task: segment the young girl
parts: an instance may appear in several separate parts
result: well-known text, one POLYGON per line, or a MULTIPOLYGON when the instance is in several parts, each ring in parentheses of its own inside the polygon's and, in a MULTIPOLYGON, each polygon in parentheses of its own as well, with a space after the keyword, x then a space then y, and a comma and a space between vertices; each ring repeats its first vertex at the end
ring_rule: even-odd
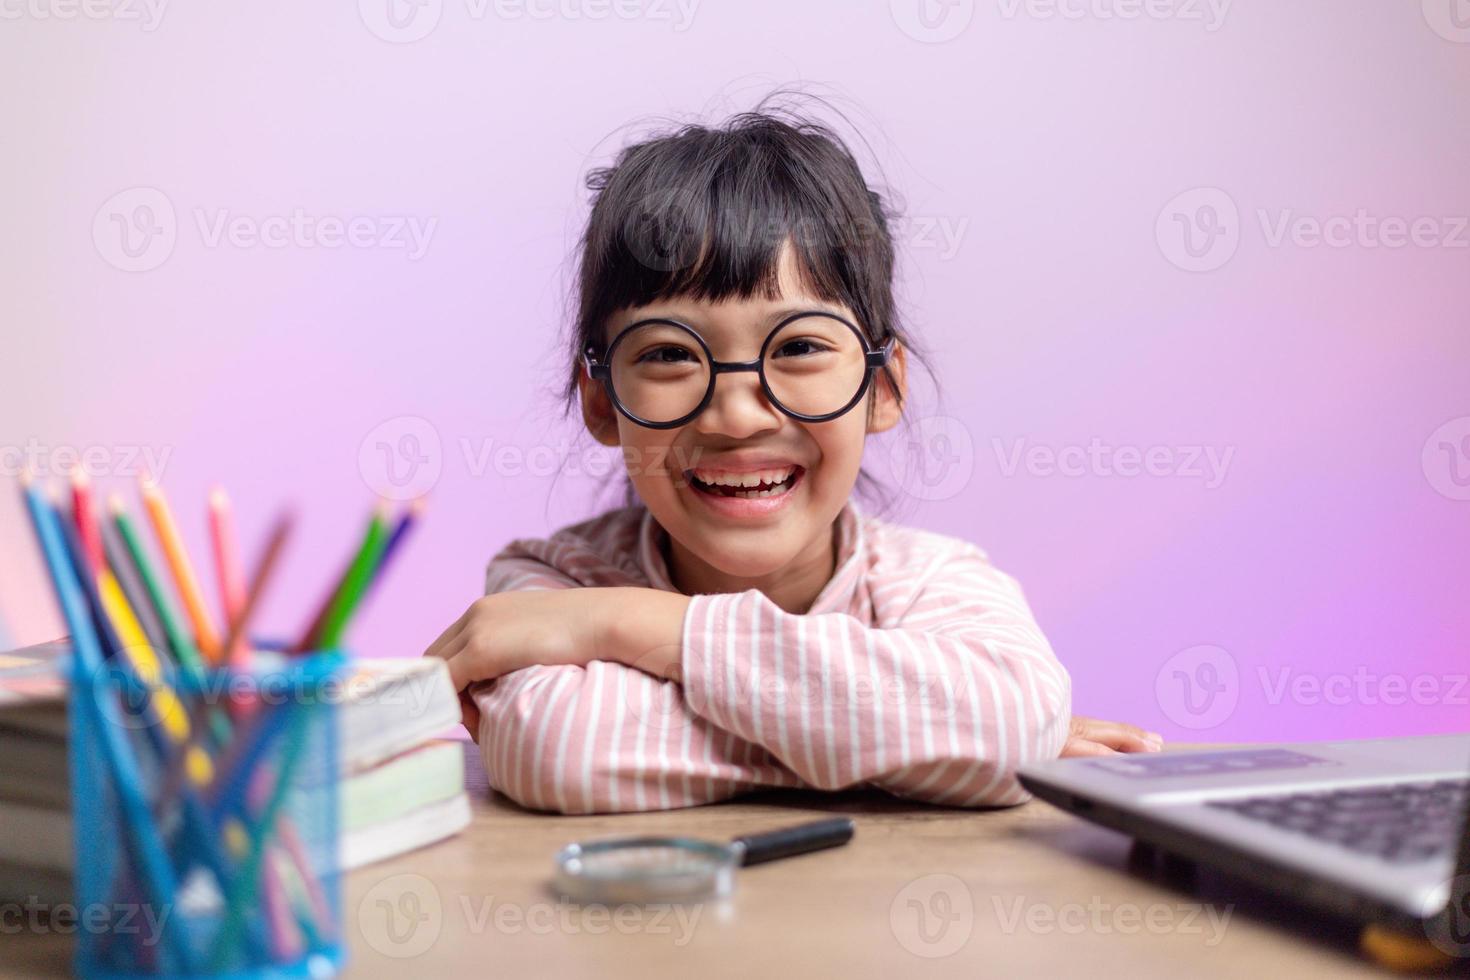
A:
POLYGON ((1022 763, 1069 754, 1157 750, 1159 737, 1130 726, 1071 718, 1070 679, 1038 627, 1016 583, 966 541, 885 522, 862 511, 852 497, 867 436, 899 423, 912 350, 893 301, 894 252, 884 209, 841 140, 821 124, 758 109, 715 129, 694 126, 628 148, 587 182, 596 194, 580 253, 580 299, 567 394, 600 444, 621 447, 631 482, 630 504, 538 540, 515 540, 488 564, 486 593, 426 651, 447 660, 493 787, 527 807, 573 813, 658 809, 708 803, 761 787, 843 788, 867 783, 906 798, 967 807, 1015 804, 1028 798, 1014 775, 1022 763))

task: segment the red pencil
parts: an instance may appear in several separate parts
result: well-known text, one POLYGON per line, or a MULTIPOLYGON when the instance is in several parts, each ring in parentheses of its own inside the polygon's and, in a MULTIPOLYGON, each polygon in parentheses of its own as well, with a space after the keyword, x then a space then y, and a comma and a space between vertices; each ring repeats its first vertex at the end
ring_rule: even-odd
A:
POLYGON ((95 575, 105 567, 104 549, 93 501, 90 484, 84 470, 75 466, 71 472, 73 499, 73 515, 84 554, 92 567, 91 571, 95 575))
MULTIPOLYGON (((216 487, 210 492, 208 505, 211 536, 227 632, 240 621, 246 602, 246 590, 239 555, 230 502, 223 489, 216 487)), ((223 657, 235 667, 245 655, 249 644, 241 644, 237 641, 233 646, 227 645, 223 650, 223 657)))

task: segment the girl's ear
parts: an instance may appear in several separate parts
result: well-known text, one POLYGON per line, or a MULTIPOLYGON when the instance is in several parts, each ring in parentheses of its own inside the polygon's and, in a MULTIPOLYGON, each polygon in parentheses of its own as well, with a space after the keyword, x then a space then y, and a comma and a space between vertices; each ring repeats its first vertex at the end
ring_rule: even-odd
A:
POLYGON ((867 432, 872 433, 887 431, 897 425, 901 417, 901 401, 907 394, 906 371, 906 349, 902 343, 895 341, 893 352, 886 370, 875 371, 872 396, 873 402, 869 415, 867 432), (894 381, 890 385, 889 378, 890 373, 894 381))
POLYGON ((577 380, 583 417, 588 430, 596 441, 605 446, 614 447, 620 444, 618 428, 613 407, 602 384, 589 377, 585 369, 579 371, 577 380))

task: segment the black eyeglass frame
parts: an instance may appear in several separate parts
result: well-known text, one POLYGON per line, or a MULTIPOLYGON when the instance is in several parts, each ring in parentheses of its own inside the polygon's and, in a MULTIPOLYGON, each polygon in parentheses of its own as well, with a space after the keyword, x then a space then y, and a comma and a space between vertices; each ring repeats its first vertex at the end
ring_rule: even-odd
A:
POLYGON ((603 355, 598 357, 595 344, 589 344, 583 354, 584 366, 590 378, 601 381, 609 400, 620 413, 636 424, 653 429, 671 429, 687 424, 704 411, 713 399, 718 374, 749 371, 756 372, 767 400, 782 413, 799 421, 814 423, 831 421, 845 414, 861 401, 871 384, 874 371, 883 368, 890 362, 896 337, 891 334, 880 348, 874 349, 859 328, 846 318, 827 311, 812 310, 793 313, 776 324, 763 341, 758 357, 754 361, 717 361, 704 339, 692 326, 670 318, 648 318, 629 325, 614 338, 603 355), (849 402, 836 411, 820 415, 808 415, 794 411, 783 404, 770 387, 763 368, 767 348, 780 331, 793 321, 815 316, 837 320, 854 333, 864 351, 865 367, 862 380, 849 402), (653 422, 639 417, 620 402, 612 382, 611 363, 619 343, 634 330, 651 324, 666 324, 679 328, 694 338, 711 367, 705 394, 697 406, 683 417, 667 422, 653 422))

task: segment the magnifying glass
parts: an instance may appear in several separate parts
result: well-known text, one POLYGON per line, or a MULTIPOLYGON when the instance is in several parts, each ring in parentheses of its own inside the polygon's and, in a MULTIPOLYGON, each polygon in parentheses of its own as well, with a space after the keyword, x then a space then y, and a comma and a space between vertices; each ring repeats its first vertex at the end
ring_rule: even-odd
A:
POLYGON ((849 817, 827 819, 737 838, 728 844, 695 838, 646 836, 617 838, 571 843, 555 854, 555 885, 560 894, 576 902, 608 904, 693 901, 728 896, 733 890, 735 869, 742 867, 845 844, 853 837, 854 823, 849 817))

